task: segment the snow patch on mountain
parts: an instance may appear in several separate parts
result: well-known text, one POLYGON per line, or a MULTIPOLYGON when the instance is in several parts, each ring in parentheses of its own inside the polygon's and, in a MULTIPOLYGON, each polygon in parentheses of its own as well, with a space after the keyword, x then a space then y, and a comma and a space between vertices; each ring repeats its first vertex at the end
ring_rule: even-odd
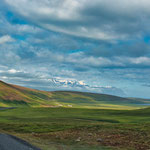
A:
POLYGON ((91 86, 87 84, 83 81, 79 81, 75 79, 70 79, 56 78, 52 78, 54 79, 49 79, 51 88, 55 89, 56 90, 61 90, 78 91, 87 92, 100 93, 114 95, 120 96, 124 96, 126 95, 124 91, 118 88, 110 86, 91 86))

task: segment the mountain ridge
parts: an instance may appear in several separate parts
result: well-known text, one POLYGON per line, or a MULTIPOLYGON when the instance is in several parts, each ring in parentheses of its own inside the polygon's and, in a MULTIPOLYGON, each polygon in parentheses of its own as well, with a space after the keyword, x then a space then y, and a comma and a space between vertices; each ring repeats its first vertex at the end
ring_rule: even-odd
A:
POLYGON ((43 91, 29 88, 20 86, 19 85, 9 84, 2 81, 0 81, 0 107, 4 106, 8 107, 11 106, 21 106, 42 107, 76 107, 74 108, 82 107, 91 108, 89 107, 96 108, 106 108, 109 106, 114 106, 119 107, 137 104, 149 104, 150 102, 149 100, 139 99, 133 99, 125 98, 117 96, 104 94, 94 93, 85 92, 69 91, 55 91, 51 92, 47 91, 43 91))

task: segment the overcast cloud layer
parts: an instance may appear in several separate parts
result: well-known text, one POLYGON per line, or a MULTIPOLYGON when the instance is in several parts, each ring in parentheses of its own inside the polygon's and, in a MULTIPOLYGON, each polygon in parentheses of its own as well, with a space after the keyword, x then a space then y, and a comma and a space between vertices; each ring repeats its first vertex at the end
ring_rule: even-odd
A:
POLYGON ((133 1, 125 0, 93 0, 91 3, 91 0, 43 0, 5 0, 6 4, 7 4, 15 11, 25 18, 29 20, 37 25, 49 30, 58 31, 69 34, 79 36, 90 38, 105 40, 117 40, 133 38, 141 38, 142 34, 149 33, 149 22, 150 12, 149 8, 150 2, 147 0, 131 0, 133 1), (141 31, 141 26, 143 28, 141 31))
POLYGON ((93 0, 92 2, 89 0, 35 0, 2 0, 0 8, 0 79, 12 83, 44 90, 69 90, 88 91, 92 92, 113 94, 121 96, 128 96, 150 98, 150 77, 149 79, 150 71, 150 11, 149 7, 150 3, 148 0, 134 0, 130 1, 126 0, 93 0))

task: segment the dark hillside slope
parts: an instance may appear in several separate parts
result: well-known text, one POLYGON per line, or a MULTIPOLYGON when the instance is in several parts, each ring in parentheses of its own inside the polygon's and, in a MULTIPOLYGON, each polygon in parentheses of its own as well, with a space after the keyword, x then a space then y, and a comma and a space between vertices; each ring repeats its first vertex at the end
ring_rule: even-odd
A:
POLYGON ((65 102, 63 101, 67 102, 78 103, 77 99, 78 100, 79 100, 83 102, 84 103, 88 102, 87 101, 91 102, 91 103, 95 101, 101 103, 99 102, 104 102, 110 104, 118 104, 116 105, 123 104, 142 104, 146 103, 144 104, 150 103, 150 100, 147 99, 147 100, 133 98, 129 99, 131 98, 125 98, 111 95, 103 94, 94 93, 82 92, 66 91, 54 91, 56 92, 51 92, 53 93, 52 96, 53 98, 59 100, 57 101, 65 102))

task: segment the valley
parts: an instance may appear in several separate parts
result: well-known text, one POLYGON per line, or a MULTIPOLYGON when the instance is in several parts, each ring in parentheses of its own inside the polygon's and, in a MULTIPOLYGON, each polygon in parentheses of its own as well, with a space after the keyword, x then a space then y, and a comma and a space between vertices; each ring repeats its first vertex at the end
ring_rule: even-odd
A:
POLYGON ((150 110, 148 107, 149 103, 150 103, 148 99, 124 98, 110 95, 67 91, 57 91, 53 92, 41 91, 18 86, 1 82, 0 83, 0 133, 10 134, 19 137, 24 140, 43 150, 67 150, 65 149, 74 150, 117 150, 144 150, 150 148, 150 110))

